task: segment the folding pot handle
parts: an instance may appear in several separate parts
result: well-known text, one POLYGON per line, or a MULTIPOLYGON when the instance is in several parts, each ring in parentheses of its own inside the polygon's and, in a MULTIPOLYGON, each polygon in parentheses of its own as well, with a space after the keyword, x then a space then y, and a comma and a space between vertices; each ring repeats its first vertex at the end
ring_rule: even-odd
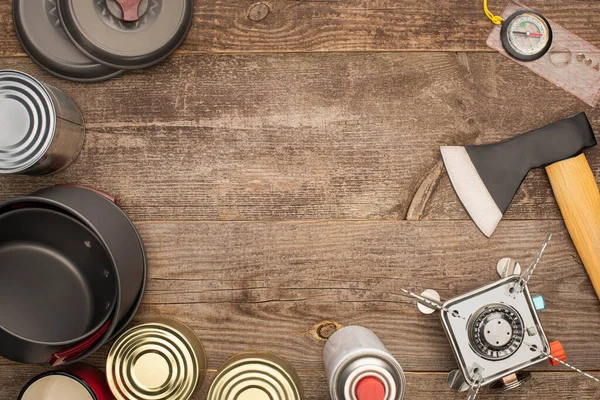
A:
POLYGON ((116 0, 122 9, 123 13, 123 20, 129 22, 137 21, 140 18, 138 10, 141 0, 116 0))
POLYGON ((94 399, 101 400, 116 400, 109 387, 107 381, 107 376, 98 369, 89 365, 81 363, 77 363, 67 367, 64 370, 69 373, 84 381, 92 390, 95 395, 94 399))
POLYGON ((76 184, 58 184, 54 186, 61 187, 72 187, 79 188, 91 191, 107 199, 117 205, 119 205, 119 200, 114 197, 104 192, 87 186, 76 184))
POLYGON ((72 348, 55 353, 49 358, 48 363, 52 366, 58 366, 77 359, 98 342, 108 330, 112 322, 109 320, 97 331, 92 335, 72 348))

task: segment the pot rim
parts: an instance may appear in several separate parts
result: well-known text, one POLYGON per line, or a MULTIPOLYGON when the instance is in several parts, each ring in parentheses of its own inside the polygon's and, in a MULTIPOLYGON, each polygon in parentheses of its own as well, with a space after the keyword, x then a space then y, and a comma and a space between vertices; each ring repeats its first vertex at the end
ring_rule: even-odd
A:
MULTIPOLYGON (((142 282, 139 293, 134 302, 127 313, 119 320, 119 324, 105 343, 107 343, 111 341, 124 332, 128 325, 131 323, 141 304, 144 296, 147 285, 148 276, 147 269, 147 262, 144 255, 144 261, 142 282)), ((80 358, 84 358, 83 356, 80 358)))

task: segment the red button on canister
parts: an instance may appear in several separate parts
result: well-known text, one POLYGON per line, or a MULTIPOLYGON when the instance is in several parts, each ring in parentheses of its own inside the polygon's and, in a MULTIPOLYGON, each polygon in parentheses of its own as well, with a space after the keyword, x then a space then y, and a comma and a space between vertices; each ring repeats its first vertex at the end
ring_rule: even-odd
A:
POLYGON ((376 377, 372 376, 368 376, 360 379, 356 386, 355 394, 357 400, 385 400, 386 392, 384 383, 376 377))

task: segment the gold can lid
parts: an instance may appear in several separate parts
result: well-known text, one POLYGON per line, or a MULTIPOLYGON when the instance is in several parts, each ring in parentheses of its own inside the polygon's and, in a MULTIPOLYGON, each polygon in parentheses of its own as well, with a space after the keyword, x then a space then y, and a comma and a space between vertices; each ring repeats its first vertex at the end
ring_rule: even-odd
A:
POLYGON ((279 356, 271 353, 243 353, 229 359, 219 370, 209 389, 207 400, 302 400, 302 392, 299 376, 290 364, 279 356))
POLYGON ((187 327, 179 322, 168 320, 159 320, 134 327, 122 335, 111 348, 107 361, 107 379, 112 392, 118 400, 188 400, 200 385, 206 370, 206 356, 201 343, 195 334, 187 327))

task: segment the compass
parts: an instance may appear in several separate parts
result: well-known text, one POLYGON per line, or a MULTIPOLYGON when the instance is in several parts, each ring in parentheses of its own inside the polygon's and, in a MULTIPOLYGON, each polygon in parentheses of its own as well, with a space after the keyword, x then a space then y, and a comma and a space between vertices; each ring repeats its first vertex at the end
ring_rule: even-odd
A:
POLYGON ((527 10, 523 10, 514 13, 506 19, 502 25, 501 32, 501 38, 504 49, 513 57, 522 61, 531 61, 541 58, 549 49, 552 42, 552 30, 548 21, 540 14, 536 12, 527 10))

